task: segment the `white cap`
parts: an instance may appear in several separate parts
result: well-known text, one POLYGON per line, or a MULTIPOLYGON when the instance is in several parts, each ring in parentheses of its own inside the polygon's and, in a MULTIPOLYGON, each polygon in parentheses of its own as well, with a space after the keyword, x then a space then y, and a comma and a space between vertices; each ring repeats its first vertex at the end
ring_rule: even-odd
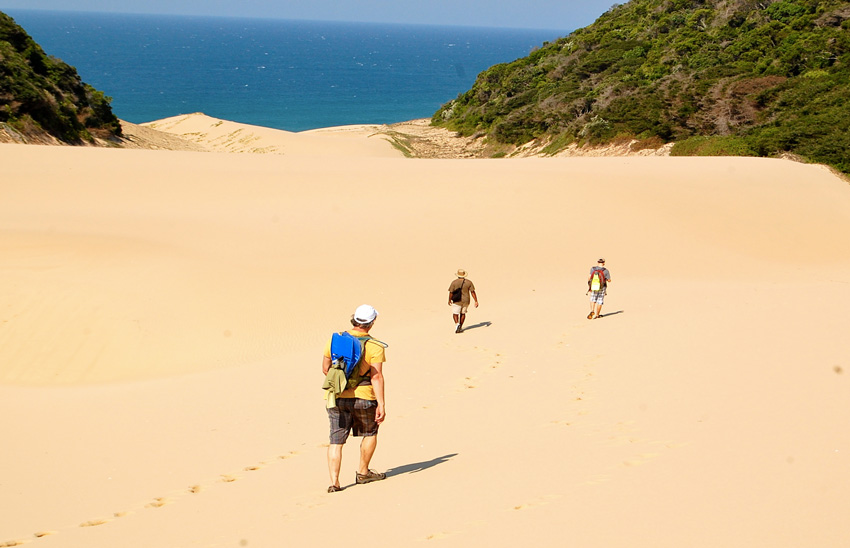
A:
POLYGON ((355 321, 359 323, 365 324, 372 323, 377 317, 378 313, 371 305, 363 304, 356 309, 353 316, 355 321))

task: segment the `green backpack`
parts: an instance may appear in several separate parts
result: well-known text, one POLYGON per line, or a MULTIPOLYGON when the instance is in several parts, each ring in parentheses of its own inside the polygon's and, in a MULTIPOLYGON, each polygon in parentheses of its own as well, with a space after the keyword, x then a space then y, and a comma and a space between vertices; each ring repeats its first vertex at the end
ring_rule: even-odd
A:
POLYGON ((332 362, 331 369, 339 369, 343 371, 347 380, 346 389, 352 389, 358 386, 365 376, 370 376, 368 371, 364 374, 360 373, 361 363, 365 354, 365 345, 368 340, 387 348, 387 344, 377 340, 367 334, 362 336, 354 336, 347 332, 339 332, 332 335, 330 352, 332 362))
POLYGON ((600 269, 593 270, 591 277, 590 286, 590 290, 596 292, 602 290, 605 284, 605 276, 604 271, 600 269))

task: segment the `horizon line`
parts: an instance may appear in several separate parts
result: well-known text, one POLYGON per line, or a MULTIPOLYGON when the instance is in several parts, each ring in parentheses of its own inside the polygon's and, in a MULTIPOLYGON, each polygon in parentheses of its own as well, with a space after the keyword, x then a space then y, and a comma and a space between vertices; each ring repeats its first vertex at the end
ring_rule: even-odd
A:
POLYGON ((122 11, 113 11, 31 8, 0 8, 0 12, 7 14, 14 11, 23 12, 69 13, 107 15, 157 17, 228 19, 260 21, 281 21, 319 23, 357 24, 394 26, 405 27, 413 26, 418 27, 489 29, 524 31, 556 32, 561 34, 557 37, 565 37, 578 29, 567 29, 535 27, 490 26, 466 24, 448 24, 359 20, 319 19, 298 18, 274 16, 267 17, 244 15, 230 15, 183 13, 153 13, 122 11))

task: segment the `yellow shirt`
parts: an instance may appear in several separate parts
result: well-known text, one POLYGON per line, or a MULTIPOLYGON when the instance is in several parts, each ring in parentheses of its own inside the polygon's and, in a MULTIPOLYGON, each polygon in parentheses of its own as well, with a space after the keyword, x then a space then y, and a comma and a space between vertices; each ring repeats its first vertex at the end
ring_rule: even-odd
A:
MULTIPOLYGON (((376 342, 367 340, 364 345, 364 355, 361 362, 361 372, 368 372, 368 367, 374 364, 385 362, 385 356, 384 347, 376 342)), ((371 385, 362 385, 355 388, 346 390, 337 396, 337 398, 355 398, 369 400, 376 400, 373 388, 371 385)), ((330 337, 324 351, 324 357, 331 358, 331 340, 330 337)), ((364 335, 364 333, 352 329, 347 332, 355 337, 364 335)), ((324 396, 327 397, 327 392, 324 396)))

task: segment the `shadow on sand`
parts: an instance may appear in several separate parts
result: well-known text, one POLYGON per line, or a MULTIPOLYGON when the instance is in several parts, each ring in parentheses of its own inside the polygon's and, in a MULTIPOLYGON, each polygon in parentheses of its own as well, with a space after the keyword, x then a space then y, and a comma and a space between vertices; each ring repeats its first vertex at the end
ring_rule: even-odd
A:
POLYGON ((486 322, 482 322, 469 326, 465 326, 462 331, 467 331, 473 329, 484 327, 488 327, 492 325, 492 322, 488 321, 484 321, 486 322))
POLYGON ((615 315, 624 313, 624 310, 619 310, 619 311, 607 313, 608 314, 600 314, 598 317, 598 318, 602 318, 615 315))
POLYGON ((409 464, 389 469, 386 473, 387 477, 399 475, 407 473, 416 473, 433 467, 446 462, 457 455, 457 453, 453 453, 432 459, 432 460, 409 464))

